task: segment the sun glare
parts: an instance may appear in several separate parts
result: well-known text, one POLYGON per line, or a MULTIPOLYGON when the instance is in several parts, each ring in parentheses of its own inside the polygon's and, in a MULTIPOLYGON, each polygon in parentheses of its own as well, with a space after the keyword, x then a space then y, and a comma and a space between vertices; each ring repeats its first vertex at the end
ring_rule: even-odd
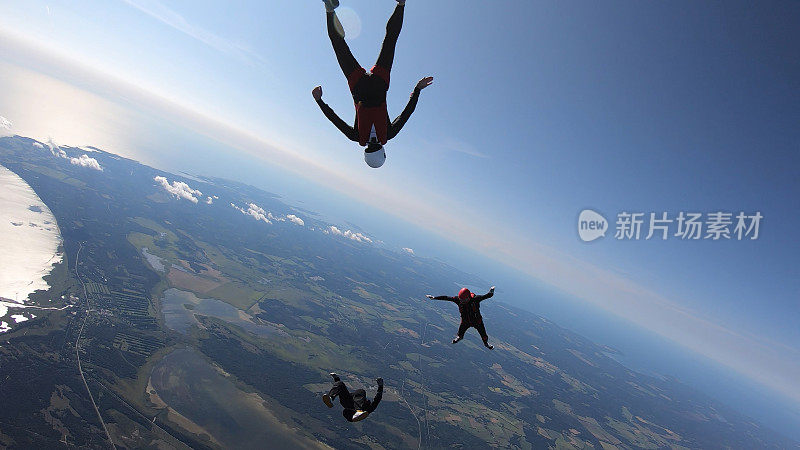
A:
POLYGON ((0 96, 0 110, 13 124, 12 133, 32 137, 44 142, 51 138, 59 144, 74 146, 91 145, 112 150, 131 157, 131 150, 126 143, 131 132, 131 116, 124 108, 89 92, 44 74, 9 64, 0 63, 0 83, 4 88, 4 95, 0 96))
POLYGON ((346 34, 345 38, 348 40, 354 40, 360 36, 362 29, 362 24, 361 19, 357 12, 351 8, 347 7, 342 7, 337 10, 337 14, 346 34))

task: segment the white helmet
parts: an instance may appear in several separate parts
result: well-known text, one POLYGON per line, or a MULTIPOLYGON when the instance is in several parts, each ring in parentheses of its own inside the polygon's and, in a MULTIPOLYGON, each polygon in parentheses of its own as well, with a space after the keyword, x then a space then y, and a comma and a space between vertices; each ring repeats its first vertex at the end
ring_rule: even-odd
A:
POLYGON ((365 161, 370 167, 374 168, 378 168, 382 166, 386 159, 385 149, 381 146, 379 150, 373 151, 365 151, 364 156, 365 161))

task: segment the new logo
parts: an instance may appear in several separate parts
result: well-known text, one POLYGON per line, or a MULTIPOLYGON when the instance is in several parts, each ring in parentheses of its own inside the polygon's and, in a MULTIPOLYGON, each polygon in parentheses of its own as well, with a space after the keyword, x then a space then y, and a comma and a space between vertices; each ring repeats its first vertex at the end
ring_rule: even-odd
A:
POLYGON ((578 220, 578 233, 581 240, 585 242, 590 242, 604 236, 608 229, 608 222, 602 215, 590 209, 586 209, 580 212, 578 220))

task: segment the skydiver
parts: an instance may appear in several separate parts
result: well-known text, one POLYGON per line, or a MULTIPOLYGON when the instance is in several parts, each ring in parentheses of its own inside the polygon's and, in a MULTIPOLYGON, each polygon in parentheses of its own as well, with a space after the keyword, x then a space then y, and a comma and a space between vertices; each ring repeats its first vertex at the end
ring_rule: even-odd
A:
POLYGON ((333 378, 334 382, 333 386, 328 393, 323 395, 323 401, 329 408, 333 408, 333 401, 338 396, 341 404, 344 408, 343 415, 349 422, 357 422, 364 419, 376 409, 382 398, 383 388, 383 378, 377 378, 378 387, 376 395, 372 401, 366 398, 366 393, 364 389, 357 389, 351 393, 346 386, 340 379, 336 373, 329 373, 333 378))
POLYGON ((354 125, 350 126, 335 113, 322 99, 322 86, 317 86, 312 91, 312 95, 327 118, 350 140, 358 142, 360 146, 366 146, 364 155, 365 161, 370 167, 375 168, 382 166, 386 158, 383 145, 398 134, 415 109, 421 90, 432 84, 434 77, 424 77, 416 85, 404 110, 394 121, 390 121, 386 104, 386 94, 389 88, 390 74, 395 52, 395 48, 402 26, 405 0, 397 0, 397 5, 386 26, 386 33, 378 59, 369 72, 360 65, 352 54, 344 38, 344 31, 335 14, 335 8, 339 6, 339 0, 323 0, 326 10, 328 34, 339 64, 347 80, 355 104, 356 114, 354 125))
POLYGON ((463 338, 468 328, 473 327, 478 331, 483 341, 484 346, 490 350, 494 347, 488 343, 488 337, 480 311, 480 302, 493 296, 495 288, 493 285, 486 295, 477 296, 466 288, 462 288, 456 297, 425 295, 429 299, 450 301, 456 303, 458 306, 461 317, 461 322, 457 334, 451 343, 455 344, 463 338))

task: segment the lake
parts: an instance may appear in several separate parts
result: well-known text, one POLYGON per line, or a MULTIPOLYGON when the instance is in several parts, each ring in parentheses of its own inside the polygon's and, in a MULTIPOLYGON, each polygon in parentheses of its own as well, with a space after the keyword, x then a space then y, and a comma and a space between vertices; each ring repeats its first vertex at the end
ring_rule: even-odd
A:
POLYGON ((212 298, 199 298, 193 293, 172 288, 164 292, 162 300, 162 309, 167 327, 175 331, 186 334, 193 324, 199 324, 194 315, 208 316, 221 319, 259 336, 268 336, 282 331, 271 325, 256 323, 250 315, 222 301, 212 298))

